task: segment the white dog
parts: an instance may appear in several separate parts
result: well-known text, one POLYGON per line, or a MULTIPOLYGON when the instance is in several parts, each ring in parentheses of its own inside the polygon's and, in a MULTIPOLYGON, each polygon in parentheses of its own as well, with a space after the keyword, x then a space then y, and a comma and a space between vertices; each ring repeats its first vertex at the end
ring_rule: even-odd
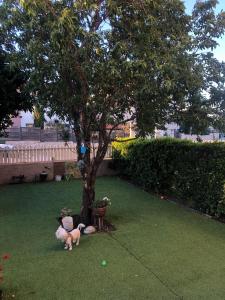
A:
POLYGON ((79 244, 80 236, 80 232, 81 228, 84 228, 85 226, 84 224, 80 223, 77 228, 73 230, 70 232, 68 232, 60 225, 55 234, 57 239, 58 239, 65 243, 65 245, 64 249, 69 249, 71 252, 72 248, 72 243, 75 243, 76 241, 76 246, 80 245, 79 244))

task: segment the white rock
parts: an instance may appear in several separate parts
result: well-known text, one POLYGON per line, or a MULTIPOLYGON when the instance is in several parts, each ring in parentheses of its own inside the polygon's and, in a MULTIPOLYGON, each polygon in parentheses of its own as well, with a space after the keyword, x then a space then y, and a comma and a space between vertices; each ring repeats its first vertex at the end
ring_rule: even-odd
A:
POLYGON ((87 234, 91 234, 96 232, 96 228, 93 226, 88 226, 84 229, 84 233, 87 234))

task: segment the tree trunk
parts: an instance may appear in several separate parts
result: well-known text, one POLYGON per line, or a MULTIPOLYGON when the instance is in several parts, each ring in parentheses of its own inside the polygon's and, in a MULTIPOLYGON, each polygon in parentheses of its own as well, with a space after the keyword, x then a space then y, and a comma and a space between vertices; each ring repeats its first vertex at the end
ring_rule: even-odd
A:
POLYGON ((95 199, 95 187, 96 175, 92 174, 90 177, 84 180, 83 190, 82 203, 81 213, 81 217, 86 226, 91 225, 93 224, 92 211, 92 205, 95 199))
POLYGON ((74 130, 76 138, 77 146, 77 155, 78 161, 82 162, 82 166, 80 168, 80 172, 82 176, 83 182, 83 190, 82 203, 80 215, 83 223, 87 225, 93 224, 93 220, 92 213, 93 203, 95 199, 95 186, 97 171, 100 165, 104 158, 108 148, 109 140, 106 134, 106 130, 105 129, 106 125, 102 127, 102 132, 99 133, 98 148, 97 152, 95 157, 91 157, 91 132, 87 120, 85 113, 81 113, 75 112, 74 117, 75 130, 74 130), (80 150, 83 143, 86 148, 86 151, 83 155, 80 150))
POLYGON ((97 155, 93 160, 87 167, 86 165, 86 169, 84 173, 86 174, 83 178, 83 195, 82 200, 81 217, 85 225, 93 225, 94 220, 92 215, 93 203, 95 199, 95 185, 97 173, 97 171, 99 167, 105 156, 106 152, 108 148, 108 144, 106 144, 100 149, 98 149, 98 151, 97 155))

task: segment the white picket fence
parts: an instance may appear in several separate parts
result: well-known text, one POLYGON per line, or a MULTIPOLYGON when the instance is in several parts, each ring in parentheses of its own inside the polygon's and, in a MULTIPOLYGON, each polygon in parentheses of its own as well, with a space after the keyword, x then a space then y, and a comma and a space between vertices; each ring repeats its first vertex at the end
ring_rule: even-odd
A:
MULTIPOLYGON (((46 145, 36 144, 34 145, 21 145, 17 146, 12 149, 0 149, 0 164, 7 164, 30 163, 40 162, 59 161, 73 161, 77 159, 76 149, 76 145, 74 144, 62 145, 64 144, 58 145, 50 145, 52 144, 46 145)), ((112 158, 112 150, 110 145, 106 154, 105 158, 112 158)))

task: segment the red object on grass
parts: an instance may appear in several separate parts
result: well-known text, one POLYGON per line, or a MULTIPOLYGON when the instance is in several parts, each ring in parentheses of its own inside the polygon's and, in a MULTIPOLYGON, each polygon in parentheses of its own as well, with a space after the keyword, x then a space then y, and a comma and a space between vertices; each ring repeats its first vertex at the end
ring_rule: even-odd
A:
POLYGON ((6 260, 10 258, 10 254, 5 254, 1 257, 5 260, 6 260))

